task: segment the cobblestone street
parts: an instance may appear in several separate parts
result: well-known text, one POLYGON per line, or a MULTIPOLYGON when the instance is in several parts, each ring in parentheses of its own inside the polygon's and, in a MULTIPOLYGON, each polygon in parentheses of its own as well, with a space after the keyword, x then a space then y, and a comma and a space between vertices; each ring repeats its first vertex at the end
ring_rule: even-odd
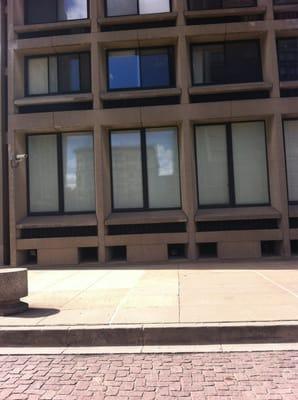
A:
POLYGON ((67 400, 78 399, 147 399, 194 399, 222 400, 235 399, 298 400, 298 351, 280 351, 278 352, 209 353, 181 354, 143 354, 82 356, 76 355, 54 356, 0 356, 0 399, 22 400, 53 399, 67 400))

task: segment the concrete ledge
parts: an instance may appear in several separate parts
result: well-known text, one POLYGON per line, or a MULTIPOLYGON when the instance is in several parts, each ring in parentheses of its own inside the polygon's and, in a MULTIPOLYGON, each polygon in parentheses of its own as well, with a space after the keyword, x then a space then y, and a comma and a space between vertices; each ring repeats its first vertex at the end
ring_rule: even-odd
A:
POLYGON ((294 343, 298 341, 298 321, 293 322, 275 323, 244 323, 234 324, 230 323, 224 324, 199 324, 179 326, 175 325, 140 325, 108 327, 104 326, 83 326, 73 327, 67 326, 45 327, 5 327, 0 329, 0 347, 58 347, 62 346, 69 347, 116 346, 162 346, 185 345, 217 345, 271 343, 294 343))
POLYGON ((17 269, 9 268, 0 269, 0 316, 5 316, 22 312, 26 311, 28 308, 28 304, 20 301, 20 298, 26 297, 28 295, 28 291, 27 270, 19 268, 17 269))

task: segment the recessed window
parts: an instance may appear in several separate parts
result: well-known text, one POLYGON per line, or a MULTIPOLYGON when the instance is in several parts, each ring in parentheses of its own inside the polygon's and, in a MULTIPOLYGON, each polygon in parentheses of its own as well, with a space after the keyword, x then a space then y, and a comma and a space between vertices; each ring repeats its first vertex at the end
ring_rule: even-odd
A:
POLYGON ((211 206, 217 207, 225 206, 264 205, 269 203, 265 130, 265 126, 263 121, 253 122, 197 126, 195 129, 196 139, 197 171, 199 196, 199 204, 204 207, 211 206))
POLYGON ((65 134, 28 135, 28 172, 29 194, 29 210, 30 214, 48 214, 91 212, 95 210, 94 170, 93 153, 93 135, 85 133, 69 133, 65 134))
POLYGON ((274 0, 274 5, 285 5, 298 4, 298 0, 274 0))
POLYGON ((86 92, 90 92, 91 88, 90 69, 90 53, 74 53, 72 54, 65 54, 50 56, 46 56, 28 57, 27 61, 26 88, 27 95, 37 95, 60 94, 86 92))
POLYGON ((113 205, 113 210, 171 209, 180 208, 180 185, 177 128, 158 128, 156 129, 148 129, 125 131, 112 131, 110 136, 111 148, 112 179, 113 205))
POLYGON ((252 7, 257 5, 257 1, 255 0, 189 0, 189 9, 192 10, 202 10, 219 9, 247 7, 252 7))
POLYGON ((192 62, 193 84, 199 85, 255 82, 262 81, 262 72, 260 51, 258 41, 243 41, 239 42, 230 42, 215 44, 192 45, 192 62))
POLYGON ((36 24, 49 23, 61 21, 73 20, 88 19, 88 0, 25 0, 24 6, 25 12, 25 18, 26 24, 36 24))
POLYGON ((296 204, 298 201, 298 120, 285 120, 284 124, 285 149, 286 153, 287 174, 288 190, 288 199, 289 203, 296 204))
POLYGON ((277 42, 278 51, 279 69, 280 81, 287 81, 298 80, 298 36, 297 38, 293 38, 279 39, 277 42))
POLYGON ((140 88, 145 89, 170 87, 174 85, 174 81, 173 48, 148 48, 146 49, 138 49, 110 51, 108 53, 108 74, 109 90, 137 89, 140 88))
POLYGON ((163 13, 171 11, 170 4, 170 0, 106 0, 106 12, 107 16, 119 16, 145 14, 163 13))

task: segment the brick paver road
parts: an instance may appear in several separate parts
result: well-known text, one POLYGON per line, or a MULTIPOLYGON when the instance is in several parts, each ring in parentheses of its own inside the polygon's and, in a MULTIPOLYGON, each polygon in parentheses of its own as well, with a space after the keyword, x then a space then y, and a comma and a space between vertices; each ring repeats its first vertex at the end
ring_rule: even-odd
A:
POLYGON ((237 400, 246 399, 257 399, 276 400, 281 399, 298 400, 298 352, 288 352, 223 353, 181 354, 172 355, 164 354, 147 355, 51 356, 0 356, 0 399, 22 400, 53 399, 67 400, 78 399, 148 399, 194 399, 220 400, 233 399, 237 400))

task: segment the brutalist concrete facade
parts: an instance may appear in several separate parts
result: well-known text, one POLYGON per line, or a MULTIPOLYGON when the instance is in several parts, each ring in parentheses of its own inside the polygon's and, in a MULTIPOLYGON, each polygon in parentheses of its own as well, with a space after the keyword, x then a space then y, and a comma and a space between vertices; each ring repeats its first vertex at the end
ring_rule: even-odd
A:
POLYGON ((256 7, 197 11, 190 11, 186 0, 173 0, 171 12, 163 14, 142 15, 123 17, 105 17, 104 0, 90 0, 90 18, 82 21, 70 21, 53 24, 24 25, 24 0, 10 0, 7 5, 8 31, 8 113, 10 233, 10 253, 12 266, 34 263, 41 266, 87 264, 88 258, 83 256, 85 248, 97 250, 92 262, 101 266, 121 257, 123 263, 168 261, 170 248, 174 248, 174 254, 191 261, 204 259, 205 251, 210 243, 208 254, 221 259, 235 259, 260 258, 271 253, 263 251, 267 244, 273 256, 291 257, 291 242, 298 240, 298 230, 289 223, 298 217, 298 206, 288 204, 286 170, 283 135, 283 120, 298 118, 298 99, 294 96, 281 96, 281 90, 293 91, 298 88, 298 82, 280 82, 276 42, 278 38, 298 36, 298 4, 275 6, 271 0, 258 0, 256 7), (194 128, 196 124, 248 121, 265 120, 269 177, 270 205, 261 207, 199 208, 195 159, 194 128), (178 127, 180 173, 182 206, 179 210, 112 213, 109 133, 111 129, 136 129, 173 126, 178 127), (14 163, 15 155, 26 153, 26 135, 71 131, 94 132, 96 210, 95 214, 44 216, 29 216, 27 206, 28 196, 26 162, 14 163), (239 84, 215 85, 196 87, 192 85, 190 47, 196 43, 222 42, 255 38, 261 43, 263 82, 239 84), (175 64, 176 84, 174 88, 115 92, 107 90, 106 49, 173 46, 175 50, 175 64), (29 97, 25 95, 25 58, 29 55, 66 53, 86 50, 91 52, 92 92, 85 94, 29 97), (51 107, 59 103, 78 104, 91 103, 91 109, 60 111, 51 107), (260 92, 269 94, 263 98, 237 98, 237 93, 260 92), (154 104, 155 98, 176 98, 175 104, 154 104), (196 102, 192 99, 206 95, 215 96, 216 101, 196 102), (80 235, 80 227, 90 227, 90 235, 80 235), (232 93, 234 97, 218 100, 217 95, 232 93), (111 109, 105 105, 121 101, 123 105, 111 109), (48 106, 45 112, 34 112, 34 107, 48 106), (217 223, 221 228, 208 230, 208 223, 217 223), (240 221, 241 227, 233 229, 233 221, 240 221), (248 221, 259 221, 254 230, 248 221), (164 226, 169 224, 173 227, 170 232, 164 226), (275 222, 268 227, 267 220, 275 222), (69 233, 63 237, 63 228, 69 233), (206 229, 199 229, 203 222, 206 229), (36 32, 48 32, 42 36, 36 32), (204 24, 201 18, 208 18, 204 24), (138 224, 139 230, 132 230, 138 224), (124 106, 129 100, 130 107, 124 106))

